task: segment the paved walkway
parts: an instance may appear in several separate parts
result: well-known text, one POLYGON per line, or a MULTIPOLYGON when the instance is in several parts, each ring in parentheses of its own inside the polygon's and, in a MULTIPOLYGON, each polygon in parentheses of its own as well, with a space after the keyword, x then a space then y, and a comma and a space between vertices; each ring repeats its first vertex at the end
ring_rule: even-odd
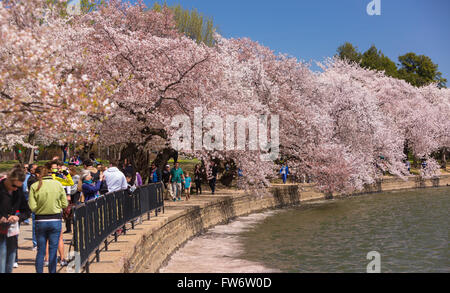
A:
MULTIPOLYGON (((108 239, 109 244, 108 251, 104 251, 102 244, 102 250, 100 256, 100 263, 93 262, 90 266, 90 272, 95 273, 119 273, 123 264, 120 260, 134 247, 130 247, 130 243, 134 243, 141 234, 150 229, 157 229, 170 217, 180 212, 184 207, 212 201, 221 197, 240 193, 235 190, 223 190, 213 196, 209 193, 205 193, 200 196, 191 195, 191 200, 186 202, 183 196, 183 201, 179 202, 165 201, 165 214, 159 213, 157 218, 152 212, 150 221, 147 220, 147 214, 142 217, 142 223, 136 223, 134 230, 131 230, 131 224, 126 225, 128 230, 126 235, 120 235, 115 243, 112 235, 108 239)), ((21 225, 21 229, 19 237, 19 248, 18 253, 19 259, 18 263, 19 267, 14 269, 12 273, 35 273, 35 265, 36 251, 32 251, 32 224, 28 225, 21 225)), ((64 251, 66 260, 73 234, 64 234, 64 251)), ((61 267, 58 263, 57 270, 58 273, 67 273, 67 267, 61 267)), ((91 260, 95 257, 95 253, 90 256, 91 260)), ((47 268, 44 268, 44 272, 47 272, 47 268)), ((63 223, 63 230, 65 230, 65 226, 63 223)), ((72 246, 71 251, 74 251, 72 246)))

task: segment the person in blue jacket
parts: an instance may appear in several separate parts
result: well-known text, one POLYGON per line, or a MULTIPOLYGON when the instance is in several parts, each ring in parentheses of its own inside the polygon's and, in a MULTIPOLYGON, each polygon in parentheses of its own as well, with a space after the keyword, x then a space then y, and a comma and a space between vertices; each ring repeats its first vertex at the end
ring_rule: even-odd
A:
POLYGON ((92 177, 90 173, 91 172, 87 172, 82 175, 82 190, 84 197, 84 201, 86 202, 90 200, 92 200, 98 197, 99 197, 99 192, 101 188, 102 183, 104 179, 104 175, 102 174, 99 181, 95 183, 92 181, 92 177))
POLYGON ((286 184, 287 180, 287 176, 289 175, 289 169, 287 165, 288 164, 283 164, 281 168, 279 173, 281 174, 282 178, 284 184, 286 184))
POLYGON ((151 169, 151 177, 150 179, 151 183, 158 183, 162 181, 162 177, 161 173, 159 169, 154 162, 153 164, 152 162, 151 169))

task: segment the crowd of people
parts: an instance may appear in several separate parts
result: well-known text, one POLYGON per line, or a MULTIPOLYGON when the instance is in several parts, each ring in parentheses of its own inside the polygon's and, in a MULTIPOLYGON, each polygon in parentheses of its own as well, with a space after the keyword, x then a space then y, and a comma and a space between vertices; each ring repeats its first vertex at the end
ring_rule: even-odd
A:
POLYGON ((156 165, 152 163, 151 182, 160 182, 156 180, 163 182, 168 197, 175 202, 182 200, 182 195, 185 194, 185 200, 188 201, 191 199, 191 194, 194 193, 197 195, 202 194, 202 189, 203 179, 206 175, 212 194, 214 195, 216 190, 216 183, 218 172, 218 168, 213 161, 207 173, 205 168, 198 164, 194 167, 193 178, 188 172, 184 172, 177 161, 172 169, 170 165, 166 165, 164 170, 160 172, 156 165))
MULTIPOLYGON (((121 166, 114 160, 110 162, 108 167, 96 160, 94 156, 82 161, 80 157, 76 155, 69 159, 67 155, 67 150, 63 148, 65 162, 56 157, 42 167, 35 164, 16 165, 0 181, 0 273, 11 273, 14 267, 18 267, 18 237, 20 225, 32 225, 32 250, 36 252, 35 269, 37 273, 43 273, 44 267, 48 267, 49 273, 56 273, 58 264, 62 266, 67 266, 67 261, 65 257, 63 234, 72 233, 73 208, 79 204, 90 201, 109 193, 121 190, 128 190, 132 192, 144 184, 142 177, 126 158, 121 166)), ((167 164, 162 172, 155 163, 151 163, 149 183, 163 183, 167 200, 182 201, 183 194, 186 201, 191 200, 191 194, 202 195, 202 185, 205 177, 213 195, 216 191, 216 183, 218 172, 218 166, 212 161, 207 173, 204 166, 196 165, 192 176, 181 168, 177 161, 172 168, 167 164)))
POLYGON ((69 167, 56 157, 42 167, 35 164, 17 165, 7 173, 5 177, 0 179, 0 273, 11 273, 14 267, 18 267, 17 255, 19 224, 30 225, 30 216, 32 220, 32 249, 37 252, 36 256, 35 267, 37 273, 43 273, 43 268, 47 266, 50 273, 56 273, 58 262, 62 267, 67 265, 64 250, 63 234, 72 232, 72 224, 73 208, 78 204, 95 199, 107 193, 127 189, 133 190, 143 184, 138 173, 125 175, 118 167, 117 162, 111 161, 108 168, 95 161, 88 159, 82 162, 83 169, 79 172, 75 164, 70 163, 69 167), (63 219, 65 224, 65 231, 63 232, 63 219), (137 178, 141 180, 131 181, 137 178))

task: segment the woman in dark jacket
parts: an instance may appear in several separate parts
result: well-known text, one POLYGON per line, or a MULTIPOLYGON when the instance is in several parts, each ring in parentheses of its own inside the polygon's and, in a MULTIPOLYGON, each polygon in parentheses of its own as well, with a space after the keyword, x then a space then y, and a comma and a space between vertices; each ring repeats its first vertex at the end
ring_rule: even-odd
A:
POLYGON ((98 197, 99 196, 99 192, 101 188, 102 183, 104 179, 103 174, 101 174, 100 179, 99 181, 95 183, 92 181, 92 177, 90 173, 84 173, 81 178, 82 182, 82 191, 84 196, 85 202, 92 200, 98 197))
POLYGON ((6 179, 0 181, 0 273, 12 273, 17 247, 17 238, 18 234, 11 236, 12 228, 30 217, 31 213, 24 195, 22 185, 25 179, 25 174, 23 168, 16 167, 9 172, 6 179), (10 237, 8 237, 8 231, 10 228, 10 237))
POLYGON ((200 190, 200 194, 202 194, 202 190, 201 187, 204 170, 199 166, 201 165, 197 165, 195 166, 194 175, 194 179, 196 191, 197 196, 199 194, 199 190, 200 190))

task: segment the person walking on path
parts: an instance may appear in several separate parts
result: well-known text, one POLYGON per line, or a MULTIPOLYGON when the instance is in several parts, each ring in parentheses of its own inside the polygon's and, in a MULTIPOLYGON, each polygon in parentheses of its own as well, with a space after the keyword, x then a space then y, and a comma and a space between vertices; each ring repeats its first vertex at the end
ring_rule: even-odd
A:
POLYGON ((283 184, 286 184, 287 180, 287 176, 289 175, 289 169, 287 165, 288 164, 283 164, 279 172, 281 174, 283 182, 283 184))
POLYGON ((172 194, 174 203, 178 198, 178 201, 181 201, 182 183, 183 177, 184 179, 183 171, 179 166, 179 162, 175 162, 175 167, 171 169, 169 181, 171 182, 172 186, 172 194))
MULTIPOLYGON (((38 179, 36 175, 36 170, 38 166, 37 164, 33 164, 30 166, 29 173, 30 171, 30 176, 27 181, 27 185, 28 193, 32 184, 33 184, 38 181, 38 179)), ((37 247, 36 235, 35 234, 35 214, 33 213, 31 213, 32 223, 32 242, 33 246, 32 250, 35 251, 36 251, 37 247)))
POLYGON ((209 181, 209 185, 211 189, 212 195, 216 194, 215 193, 216 188, 216 184, 218 169, 215 162, 213 161, 212 160, 211 165, 209 171, 209 175, 208 179, 209 181))
POLYGON ((55 180, 49 174, 49 170, 45 167, 39 166, 36 171, 39 181, 33 184, 30 189, 29 206, 31 211, 35 213, 36 224, 37 252, 35 266, 37 273, 43 273, 44 259, 46 252, 46 244, 49 243, 49 260, 48 269, 49 273, 56 273, 57 261, 57 252, 62 230, 62 210, 68 206, 68 203, 65 190, 59 182, 55 180))
POLYGON ((201 188, 203 175, 204 171, 200 166, 198 163, 195 167, 194 174, 194 179, 196 191, 196 194, 199 195, 199 190, 201 195, 202 194, 202 190, 201 188))
POLYGON ((243 171, 240 167, 238 170, 238 174, 237 185, 238 189, 241 190, 243 189, 243 178, 244 176, 243 171))
POLYGON ((165 199, 169 199, 168 195, 171 199, 173 199, 173 195, 171 186, 170 185, 170 174, 171 168, 170 170, 170 165, 166 165, 163 171, 162 172, 162 181, 164 186, 165 194, 165 199))
POLYGON ((408 174, 411 174, 411 165, 410 161, 406 160, 405 161, 405 165, 408 171, 408 174))
POLYGON ((128 187, 127 181, 124 174, 117 168, 118 164, 114 160, 110 162, 110 168, 107 169, 104 173, 104 179, 106 182, 107 187, 109 192, 113 192, 122 190, 126 190, 128 187))
POLYGON ((31 213, 24 195, 22 187, 25 180, 25 173, 23 168, 14 168, 8 173, 6 178, 0 181, 0 273, 12 273, 17 251, 17 239, 19 232, 19 222, 23 221, 29 218, 31 213))
MULTIPOLYGON (((157 183, 162 181, 162 175, 159 169, 154 162, 153 164, 152 162, 151 169, 150 182, 153 183, 157 183)), ((169 175, 170 177, 170 172, 169 175)))
POLYGON ((188 172, 186 172, 185 175, 185 189, 186 197, 186 201, 189 201, 190 199, 191 188, 191 184, 192 180, 191 177, 190 177, 188 172))
MULTIPOLYGON (((46 169, 51 168, 52 176, 54 180, 59 182, 63 187, 66 193, 66 199, 70 198, 70 195, 68 195, 67 188, 71 188, 74 184, 74 182, 69 172, 63 162, 57 159, 57 156, 54 160, 46 164, 46 169)), ((60 264, 63 266, 67 265, 64 254, 64 247, 62 225, 61 227, 61 231, 59 239, 58 249, 60 264)), ((49 263, 48 258, 49 260, 49 253, 48 242, 46 252, 44 259, 44 263, 47 265, 49 263)))

